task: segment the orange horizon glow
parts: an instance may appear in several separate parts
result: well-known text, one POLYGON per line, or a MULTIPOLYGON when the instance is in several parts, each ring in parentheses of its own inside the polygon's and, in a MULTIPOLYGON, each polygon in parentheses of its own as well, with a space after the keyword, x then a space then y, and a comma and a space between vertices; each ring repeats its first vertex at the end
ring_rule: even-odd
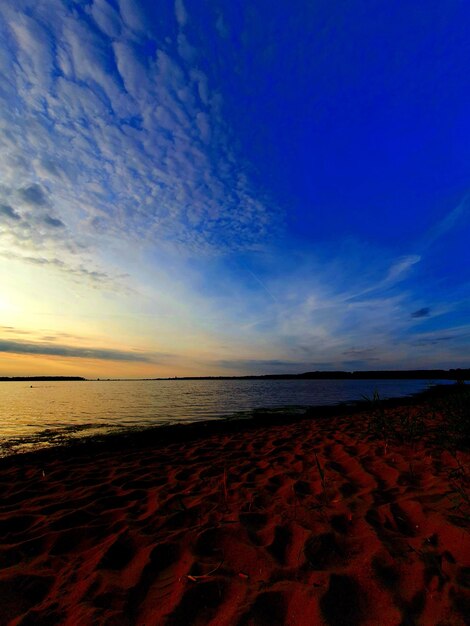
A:
MULTIPOLYGON (((76 376, 91 379, 102 378, 138 379, 151 378, 167 378, 193 376, 220 375, 220 369, 212 368, 206 368, 202 371, 191 367, 168 367, 149 364, 104 362, 100 360, 66 358, 40 355, 27 356, 14 354, 10 354, 6 356, 0 356, 0 377, 59 376, 76 376)), ((237 375, 236 371, 228 372, 223 371, 223 375, 237 375)))

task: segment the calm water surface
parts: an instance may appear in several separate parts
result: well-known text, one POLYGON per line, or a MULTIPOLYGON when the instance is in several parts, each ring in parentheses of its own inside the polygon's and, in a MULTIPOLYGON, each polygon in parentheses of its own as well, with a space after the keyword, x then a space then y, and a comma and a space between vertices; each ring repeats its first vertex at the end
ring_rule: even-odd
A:
POLYGON ((66 443, 69 439, 116 431, 177 423, 188 423, 203 420, 226 418, 237 414, 241 416, 257 408, 301 407, 331 404, 360 399, 363 394, 371 396, 376 389, 383 398, 409 395, 425 388, 432 382, 444 383, 448 381, 404 380, 278 380, 274 381, 256 380, 206 380, 196 381, 172 380, 168 381, 88 381, 66 382, 32 382, 0 382, 0 456, 27 449, 66 443))

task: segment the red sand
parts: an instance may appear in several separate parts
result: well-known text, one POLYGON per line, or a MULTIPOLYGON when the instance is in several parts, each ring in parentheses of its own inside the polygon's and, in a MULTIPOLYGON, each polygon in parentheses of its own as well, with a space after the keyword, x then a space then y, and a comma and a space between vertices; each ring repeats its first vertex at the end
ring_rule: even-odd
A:
MULTIPOLYGON (((365 437, 365 414, 322 420, 305 420, 282 426, 252 428, 230 434, 215 434, 188 442, 133 449, 124 453, 103 448, 92 455, 32 456, 0 468, 0 623, 11 625, 154 625, 167 624, 256 625, 410 625, 415 624, 464 625, 470 614, 470 545, 467 513, 460 498, 450 492, 448 472, 457 466, 454 457, 420 442, 415 451, 407 446, 384 446, 365 437), (324 490, 314 452, 325 476, 324 490)), ((468 468, 469 454, 459 453, 460 463, 468 468)))

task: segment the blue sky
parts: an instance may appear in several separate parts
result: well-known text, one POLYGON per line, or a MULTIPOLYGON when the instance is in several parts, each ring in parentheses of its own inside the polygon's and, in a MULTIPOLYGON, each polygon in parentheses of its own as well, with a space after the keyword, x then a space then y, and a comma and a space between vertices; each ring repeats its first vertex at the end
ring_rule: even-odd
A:
POLYGON ((470 366, 469 232, 470 228, 470 89, 467 74, 470 58, 469 6, 464 2, 270 2, 257 0, 253 3, 125 0, 45 1, 4 0, 0 6, 0 252, 3 268, 0 328, 0 372, 5 373, 74 373, 86 375, 161 375, 289 372, 316 369, 363 369, 470 366))

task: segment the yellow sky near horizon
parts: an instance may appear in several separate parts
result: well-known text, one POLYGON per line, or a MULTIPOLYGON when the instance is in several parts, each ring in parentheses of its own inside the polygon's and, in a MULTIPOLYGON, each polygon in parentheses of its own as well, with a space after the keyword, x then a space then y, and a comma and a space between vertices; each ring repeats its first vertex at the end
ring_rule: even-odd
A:
MULTIPOLYGON (((0 376, 64 375, 91 378, 145 378, 221 374, 219 362, 230 351, 234 356, 246 354, 246 346, 218 332, 204 301, 196 297, 182 284, 160 285, 152 290, 148 288, 141 289, 137 280, 127 279, 133 286, 129 290, 125 284, 115 289, 97 287, 85 281, 76 280, 48 265, 33 265, 14 259, 5 259, 2 264, 2 290, 0 296, 0 376)), ((224 368, 223 374, 238 374, 239 368, 224 368)))
POLYGON ((158 310, 152 315, 146 311, 150 299, 121 290, 99 289, 87 283, 72 280, 53 268, 32 265, 18 261, 5 259, 2 264, 2 290, 0 296, 0 376, 67 375, 90 377, 149 377, 182 375, 195 372, 177 355, 186 349, 188 359, 196 342, 191 340, 191 329, 182 322, 175 332, 175 319, 178 327, 177 316, 159 316, 158 310), (88 350, 91 354, 89 359, 85 354, 88 350))
POLYGON ((0 355, 0 376, 80 376, 86 378, 143 378, 168 377, 172 375, 168 368, 156 366, 148 363, 137 363, 106 361, 98 359, 70 358, 48 355, 23 355, 11 353, 0 355))

